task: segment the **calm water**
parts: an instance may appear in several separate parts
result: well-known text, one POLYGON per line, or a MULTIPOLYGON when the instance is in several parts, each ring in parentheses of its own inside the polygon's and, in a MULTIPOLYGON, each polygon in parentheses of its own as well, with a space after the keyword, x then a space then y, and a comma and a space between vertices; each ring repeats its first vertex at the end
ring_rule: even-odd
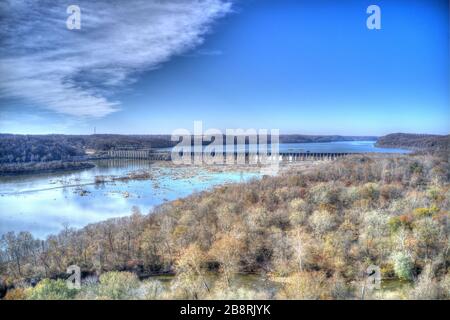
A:
POLYGON ((44 237, 49 234, 60 231, 65 224, 71 227, 81 227, 94 222, 105 220, 109 218, 129 215, 133 206, 137 206, 143 213, 147 213, 155 206, 167 201, 186 196, 195 192, 206 190, 221 184, 244 181, 259 176, 259 173, 221 172, 212 173, 199 168, 177 167, 176 169, 143 160, 107 160, 96 162, 97 167, 83 171, 0 178, 0 234, 10 231, 29 231, 38 237, 44 237), (152 180, 136 180, 108 182, 103 184, 95 184, 95 176, 101 175, 108 176, 120 176, 132 171, 146 169, 154 176, 152 180))
MULTIPOLYGON (((181 167, 171 168, 166 165, 146 161, 122 160, 98 161, 95 168, 74 172, 57 173, 0 178, 0 235, 9 231, 29 231, 39 238, 61 230, 63 226, 80 227, 110 218, 129 215, 133 206, 137 206, 144 214, 156 206, 166 201, 186 196, 195 192, 206 190, 221 184, 244 181, 259 176, 259 173, 242 172, 211 172, 198 168, 181 167), (144 168, 153 175, 153 179, 108 182, 104 184, 95 184, 95 176, 119 176, 144 168)), ((408 151, 399 149, 385 149, 375 148, 372 140, 350 142, 280 144, 280 151, 319 152, 393 152, 404 153, 408 151)))
POLYGON ((280 152, 314 152, 318 153, 322 152, 363 153, 410 153, 411 151, 403 149, 391 148, 379 148, 375 147, 376 141, 335 141, 337 142, 319 143, 303 143, 281 144, 279 145, 280 152))
MULTIPOLYGON (((334 142, 308 143, 279 143, 279 152, 302 152, 321 153, 319 152, 354 153, 410 153, 411 151, 403 149, 391 148, 379 148, 375 147, 376 141, 338 141, 334 142)), ((226 149, 227 152, 241 151, 248 150, 250 146, 241 145, 237 145, 235 150, 226 149)), ((202 146, 195 146, 193 151, 202 151, 202 146)), ((160 150, 170 151, 172 148, 161 148, 160 150)), ((252 145, 256 149, 256 145, 252 145)), ((270 151, 270 144, 268 148, 270 151)))

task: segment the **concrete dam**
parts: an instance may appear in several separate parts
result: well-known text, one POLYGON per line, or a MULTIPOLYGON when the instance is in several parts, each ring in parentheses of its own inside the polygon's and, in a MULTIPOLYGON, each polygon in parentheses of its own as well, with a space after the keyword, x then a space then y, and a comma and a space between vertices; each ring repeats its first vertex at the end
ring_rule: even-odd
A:
MULTIPOLYGON (((286 162, 311 161, 318 160, 329 161, 348 156, 356 153, 325 153, 303 152, 280 152, 272 155, 270 152, 263 154, 247 152, 223 152, 222 157, 227 160, 236 161, 244 159, 245 163, 256 161, 264 157, 274 160, 278 159, 279 161, 286 162)), ((168 161, 172 160, 172 153, 169 151, 145 150, 110 150, 107 154, 108 158, 113 159, 142 159, 164 161, 168 161)), ((181 152, 177 155, 180 157, 190 157, 192 159, 202 159, 206 154, 202 152, 191 152, 185 153, 181 152)), ((215 157, 216 153, 212 152, 210 156, 215 157)))

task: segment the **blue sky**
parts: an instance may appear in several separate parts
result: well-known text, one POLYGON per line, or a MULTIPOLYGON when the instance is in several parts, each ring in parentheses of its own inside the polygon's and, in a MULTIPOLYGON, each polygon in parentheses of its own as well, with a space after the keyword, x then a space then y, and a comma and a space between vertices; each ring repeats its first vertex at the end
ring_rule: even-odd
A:
POLYGON ((381 135, 394 132, 450 133, 449 70, 449 14, 448 1, 426 0, 391 1, 320 1, 260 0, 234 1, 216 0, 196 1, 192 0, 154 1, 135 0, 133 5, 109 1, 79 1, 82 12, 82 29, 69 31, 65 27, 67 1, 52 2, 42 1, 40 7, 30 7, 27 1, 10 1, 2 4, 5 17, 1 20, 0 79, 0 132, 29 133, 92 133, 95 126, 98 133, 170 133, 177 128, 192 129, 194 120, 203 120, 205 128, 275 128, 284 133, 363 135, 381 135), (382 30, 368 30, 366 26, 366 7, 376 3, 381 9, 382 30), (25 19, 30 12, 37 12, 39 18, 31 21, 25 19))

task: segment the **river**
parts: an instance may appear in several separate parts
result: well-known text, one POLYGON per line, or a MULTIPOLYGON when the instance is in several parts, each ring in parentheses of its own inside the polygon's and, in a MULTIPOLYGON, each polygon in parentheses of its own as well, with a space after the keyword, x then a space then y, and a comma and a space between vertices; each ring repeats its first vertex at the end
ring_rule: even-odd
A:
MULTIPOLYGON (((34 236, 42 238, 59 231, 65 226, 79 228, 88 224, 116 217, 122 217, 130 214, 133 207, 137 206, 142 213, 147 213, 159 204, 228 183, 242 182, 260 176, 259 171, 216 171, 212 172, 204 168, 174 167, 167 164, 142 160, 103 160, 96 162, 95 168, 72 172, 46 173, 22 176, 0 177, 0 235, 10 231, 30 231, 34 236), (140 180, 116 181, 95 184, 95 176, 122 176, 137 170, 146 170, 152 174, 152 179, 140 180)), ((374 141, 350 141, 348 142, 281 144, 280 151, 315 152, 390 152, 405 153, 407 150, 374 148, 374 141)))

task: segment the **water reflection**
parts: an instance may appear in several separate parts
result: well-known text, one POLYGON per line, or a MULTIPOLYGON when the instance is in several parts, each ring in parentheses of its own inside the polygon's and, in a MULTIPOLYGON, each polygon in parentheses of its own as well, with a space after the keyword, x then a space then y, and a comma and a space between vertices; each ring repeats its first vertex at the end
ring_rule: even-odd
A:
POLYGON ((95 168, 74 172, 14 177, 5 177, 0 179, 0 234, 10 231, 31 231, 35 236, 44 237, 49 234, 58 232, 65 225, 72 227, 81 227, 91 223, 101 221, 109 218, 129 215, 133 206, 137 206, 143 213, 147 213, 155 206, 167 201, 186 196, 194 192, 202 191, 221 184, 246 180, 259 175, 258 173, 224 172, 209 172, 201 168, 183 167, 171 167, 143 160, 135 160, 118 159, 97 161, 95 168), (95 177, 99 175, 108 176, 120 176, 132 171, 145 169, 152 173, 154 178, 149 180, 116 181, 99 184, 95 184, 95 177))

